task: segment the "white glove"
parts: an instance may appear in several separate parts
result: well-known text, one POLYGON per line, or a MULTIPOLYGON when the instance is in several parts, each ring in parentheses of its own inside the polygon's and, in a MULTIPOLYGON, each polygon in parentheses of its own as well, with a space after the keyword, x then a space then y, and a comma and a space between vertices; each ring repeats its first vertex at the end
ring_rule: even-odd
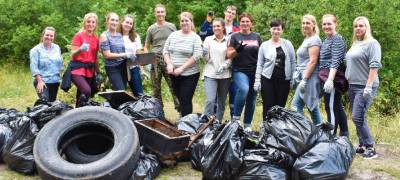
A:
POLYGON ((290 81, 290 89, 292 89, 293 88, 295 84, 295 80, 292 78, 290 81))
POLYGON ((224 70, 228 69, 228 64, 224 63, 224 64, 220 66, 216 72, 216 74, 221 74, 225 71, 224 70))
POLYGON ((203 57, 205 57, 209 54, 209 50, 208 47, 203 47, 203 57))
POLYGON ((260 81, 256 81, 253 86, 254 90, 254 91, 259 92, 261 91, 261 82, 260 81))
POLYGON ((326 82, 324 84, 324 88, 323 86, 324 92, 329 94, 333 91, 334 87, 334 85, 333 80, 332 80, 328 78, 326 82))
POLYGON ((363 93, 363 97, 366 98, 371 98, 372 96, 372 87, 370 86, 366 86, 364 89, 363 93))
POLYGON ((299 84, 298 86, 300 91, 300 92, 304 93, 306 88, 307 83, 307 79, 302 79, 299 84))
POLYGON ((91 46, 87 43, 83 43, 79 48, 80 51, 83 52, 88 52, 89 50, 89 46, 91 46))
POLYGON ((128 54, 127 55, 127 59, 132 62, 135 62, 136 60, 136 55, 132 53, 128 54))

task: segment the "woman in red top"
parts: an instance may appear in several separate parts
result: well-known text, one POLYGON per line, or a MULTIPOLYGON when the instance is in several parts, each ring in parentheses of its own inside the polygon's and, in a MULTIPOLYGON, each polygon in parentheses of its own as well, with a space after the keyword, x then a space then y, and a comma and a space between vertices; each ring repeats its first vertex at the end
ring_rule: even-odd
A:
POLYGON ((72 82, 77 86, 76 107, 84 106, 90 96, 91 97, 94 94, 92 86, 94 79, 94 75, 95 71, 99 73, 99 65, 97 59, 97 53, 99 49, 99 42, 97 37, 95 34, 97 26, 97 15, 94 13, 89 13, 84 16, 82 24, 82 29, 76 33, 72 40, 71 51, 71 78, 72 82))

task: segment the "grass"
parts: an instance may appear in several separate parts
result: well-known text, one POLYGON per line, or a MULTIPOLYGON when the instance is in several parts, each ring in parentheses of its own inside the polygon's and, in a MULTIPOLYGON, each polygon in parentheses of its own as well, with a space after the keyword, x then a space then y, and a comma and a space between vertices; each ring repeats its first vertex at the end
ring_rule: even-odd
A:
MULTIPOLYGON (((369 126, 378 146, 378 153, 380 157, 375 160, 365 160, 357 156, 353 162, 348 179, 362 179, 359 174, 368 174, 377 179, 384 179, 389 178, 400 179, 400 113, 393 116, 384 116, 375 111, 375 104, 368 114, 368 120, 369 126)), ((9 63, 0 63, 0 107, 9 108, 15 108, 21 111, 25 111, 27 107, 32 106, 37 97, 34 89, 32 85, 32 81, 28 65, 17 65, 9 63)), ((196 171, 191 168, 190 162, 181 162, 175 167, 162 169, 161 173, 158 179, 201 179, 201 172, 196 171)), ((174 110, 172 101, 167 90, 165 82, 163 80, 163 92, 166 117, 172 121, 176 121, 179 117, 178 113, 174 110)), ((193 101, 194 105, 194 112, 202 113, 205 99, 204 89, 201 81, 199 81, 193 101)), ((4 168, 0 168, 0 179, 38 179, 38 176, 32 177, 24 176, 4 168)), ((258 100, 252 125, 254 130, 259 130, 259 126, 261 122, 262 112, 262 104, 258 100)), ((61 90, 59 92, 58 99, 74 105, 75 87, 70 92, 66 93, 61 90)), ((355 145, 357 141, 354 124, 349 119, 350 134, 350 138, 355 145)), ((224 118, 226 121, 228 117, 229 108, 227 106, 224 118)), ((326 121, 326 115, 321 104, 321 111, 326 121)), ((148 94, 150 88, 146 88, 148 94)), ((94 97, 98 100, 102 100, 98 97, 94 97)), ((148 81, 144 84, 150 84, 148 81)), ((291 99, 289 98, 288 105, 291 99)))

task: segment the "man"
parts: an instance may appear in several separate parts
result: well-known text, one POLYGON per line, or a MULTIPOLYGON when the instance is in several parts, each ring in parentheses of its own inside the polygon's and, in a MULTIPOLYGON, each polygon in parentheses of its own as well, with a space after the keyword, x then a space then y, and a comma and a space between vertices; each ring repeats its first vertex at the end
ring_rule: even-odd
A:
POLYGON ((214 12, 213 11, 209 11, 207 14, 207 18, 206 19, 201 26, 199 34, 201 38, 202 41, 204 41, 207 36, 210 36, 214 34, 213 31, 212 22, 214 14, 214 12))
POLYGON ((225 24, 226 34, 229 35, 233 33, 234 32, 238 32, 240 30, 238 25, 237 22, 234 21, 236 17, 236 13, 237 9, 236 6, 232 5, 229 5, 224 12, 225 18, 225 24))
POLYGON ((170 23, 165 20, 166 14, 166 10, 165 6, 161 4, 157 4, 154 9, 155 11, 156 23, 150 26, 147 31, 146 36, 144 48, 144 52, 147 53, 152 45, 151 52, 155 53, 156 57, 156 63, 153 64, 151 70, 151 78, 153 90, 153 96, 161 101, 162 105, 163 104, 161 92, 161 79, 163 75, 168 85, 174 101, 175 109, 179 111, 179 102, 173 90, 171 85, 171 81, 167 72, 166 65, 162 53, 164 46, 165 41, 172 32, 176 31, 176 28, 174 24, 170 23))

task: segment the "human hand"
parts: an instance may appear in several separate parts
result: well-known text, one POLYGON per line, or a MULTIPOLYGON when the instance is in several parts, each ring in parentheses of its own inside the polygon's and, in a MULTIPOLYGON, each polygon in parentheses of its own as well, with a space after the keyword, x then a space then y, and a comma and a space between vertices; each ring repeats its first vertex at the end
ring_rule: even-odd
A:
POLYGON ((366 86, 364 89, 363 93, 363 97, 366 98, 371 98, 372 96, 372 86, 366 86))
POLYGON ((216 74, 221 74, 225 71, 224 70, 228 69, 228 64, 225 63, 223 64, 217 69, 216 74))
POLYGON ((184 69, 181 67, 174 69, 174 74, 175 76, 179 76, 183 73, 184 69))
POLYGON ((44 82, 40 80, 37 84, 36 87, 37 94, 38 93, 42 93, 44 90, 44 88, 47 88, 44 82))
POLYGON ((174 66, 171 64, 167 64, 167 73, 169 74, 173 74, 174 72, 174 66))
POLYGON ((290 89, 292 89, 293 88, 295 84, 295 80, 292 78, 290 81, 290 89))
POLYGON ((84 43, 80 46, 79 50, 82 52, 88 52, 89 50, 90 44, 86 43, 84 43))
POLYGON ((299 84, 298 86, 300 91, 300 92, 304 93, 306 88, 307 83, 307 79, 302 79, 299 84))
POLYGON ((243 44, 243 41, 239 41, 241 42, 237 45, 235 47, 236 52, 239 53, 243 50, 246 45, 247 47, 247 44, 243 44))
POLYGON ((203 47, 203 57, 204 57, 208 56, 209 52, 209 48, 207 47, 203 47))
POLYGON ((256 81, 253 86, 254 90, 254 91, 259 92, 261 91, 261 82, 260 81, 256 81))
POLYGON ((127 59, 132 62, 135 62, 137 58, 135 54, 131 53, 127 54, 127 59))
POLYGON ((334 85, 333 80, 329 79, 327 79, 327 80, 324 84, 323 90, 324 88, 325 93, 331 93, 334 87, 334 85))

